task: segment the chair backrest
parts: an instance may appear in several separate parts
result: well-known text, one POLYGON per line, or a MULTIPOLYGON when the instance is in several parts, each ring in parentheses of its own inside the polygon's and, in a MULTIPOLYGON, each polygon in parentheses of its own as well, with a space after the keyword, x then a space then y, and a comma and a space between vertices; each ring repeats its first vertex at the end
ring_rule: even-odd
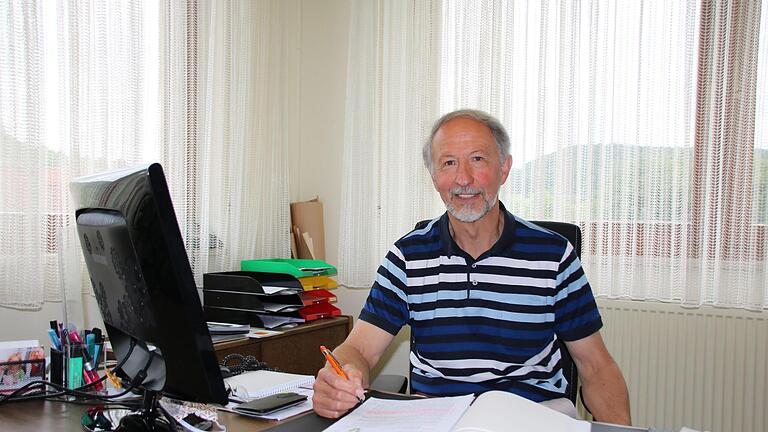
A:
MULTIPOLYGON (((578 391, 578 371, 574 362, 564 342, 558 338, 558 342, 561 353, 561 363, 565 377, 568 382, 566 390, 566 395, 576 406, 578 391)), ((559 234, 566 238, 570 242, 574 248, 578 257, 580 258, 581 248, 581 230, 579 226, 574 224, 561 222, 549 221, 531 221, 532 223, 559 234)))
MULTIPOLYGON (((570 399, 576 406, 578 391, 578 372, 575 364, 563 340, 557 339, 561 353, 561 361, 563 372, 568 383, 565 394, 568 399, 570 399)), ((533 223, 563 236, 571 243, 575 250, 578 257, 580 258, 581 248, 581 230, 579 226, 574 224, 561 222, 549 221, 530 221, 533 223)), ((417 222, 414 229, 420 229, 425 227, 431 220, 424 220, 417 222)), ((409 367, 409 380, 413 383, 413 375, 412 364, 409 367)), ((411 350, 413 350, 413 333, 411 333, 411 350)))

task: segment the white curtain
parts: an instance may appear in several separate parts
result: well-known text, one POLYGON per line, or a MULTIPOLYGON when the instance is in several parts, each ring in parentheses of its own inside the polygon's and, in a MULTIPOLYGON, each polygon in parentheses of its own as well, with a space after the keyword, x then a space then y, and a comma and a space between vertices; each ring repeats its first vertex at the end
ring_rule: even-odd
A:
MULTIPOLYGON (((529 219, 547 219, 578 223, 583 231, 582 259, 597 296, 675 302, 693 306, 704 304, 752 309, 768 308, 768 167, 767 136, 758 119, 766 118, 766 18, 766 5, 746 1, 688 2, 546 1, 440 1, 430 18, 413 27, 439 29, 439 45, 425 37, 407 46, 429 43, 439 58, 439 71, 432 71, 426 82, 438 81, 439 92, 423 87, 420 94, 407 94, 408 100, 432 100, 421 105, 438 108, 438 112, 425 112, 420 105, 404 103, 403 119, 427 117, 427 124, 443 113, 462 107, 485 109, 506 125, 512 141, 513 169, 499 197, 512 212, 529 219)), ((347 114, 347 122, 368 135, 346 137, 347 158, 359 164, 345 167, 348 186, 370 181, 368 177, 407 184, 398 204, 387 203, 377 221, 390 226, 377 229, 392 234, 386 239, 355 231, 381 197, 351 196, 346 198, 363 206, 344 208, 340 250, 346 250, 347 261, 340 260, 342 279, 355 287, 369 285, 385 249, 416 221, 443 212, 442 203, 433 199, 428 212, 410 205, 431 202, 425 195, 436 196, 417 155, 428 128, 396 145, 383 140, 374 123, 347 114), (366 162, 389 157, 391 166, 407 165, 416 171, 393 179, 387 167, 366 162), (360 253, 372 244, 375 254, 360 253)), ((406 52, 382 35, 383 22, 406 21, 393 2, 371 9, 378 15, 365 26, 354 26, 350 38, 350 80, 397 76, 381 83, 373 94, 380 98, 367 118, 376 119, 401 96, 389 83, 414 78, 402 71, 431 65, 432 58, 406 52), (367 36, 377 38, 372 50, 359 50, 356 45, 367 36), (365 64, 376 64, 376 69, 363 70, 365 64)), ((348 107, 371 95, 355 89, 365 81, 349 83, 348 107)), ((414 126, 404 121, 386 129, 391 136, 414 126)), ((397 3, 404 9, 422 4, 417 1, 397 3)))
POLYGON ((420 143, 438 112, 439 44, 440 38, 439 1, 352 1, 346 112, 343 191, 341 202, 342 216, 339 245, 339 279, 342 284, 353 287, 369 287, 377 265, 392 242, 412 227, 418 215, 429 216, 436 205, 434 194, 424 185, 429 184, 429 176, 422 167, 420 143))
POLYGON ((43 302, 77 298, 84 280, 81 271, 80 247, 73 229, 73 207, 69 190, 69 181, 76 176, 143 161, 143 113, 148 104, 143 93, 144 58, 141 54, 143 11, 140 2, 124 1, 107 3, 91 2, 4 1, 0 6, 0 115, 2 122, 0 133, 0 238, 0 305, 22 309, 37 309, 43 302))
POLYGON ((289 254, 286 157, 281 137, 281 102, 282 74, 279 60, 283 50, 281 32, 282 7, 280 1, 180 1, 128 0, 105 2, 0 0, 0 267, 0 306, 37 310, 44 301, 77 300, 83 291, 90 292, 72 220, 73 210, 68 183, 75 177, 107 169, 154 161, 163 164, 196 281, 200 286, 204 272, 239 269, 241 259, 289 254))
POLYGON ((204 1, 170 0, 162 11, 161 84, 162 105, 161 140, 162 158, 169 178, 172 196, 192 267, 198 286, 202 286, 202 274, 211 271, 238 270, 242 259, 290 256, 289 227, 287 152, 283 139, 285 75, 282 69, 283 41, 282 26, 285 3, 278 0, 260 0, 204 1))

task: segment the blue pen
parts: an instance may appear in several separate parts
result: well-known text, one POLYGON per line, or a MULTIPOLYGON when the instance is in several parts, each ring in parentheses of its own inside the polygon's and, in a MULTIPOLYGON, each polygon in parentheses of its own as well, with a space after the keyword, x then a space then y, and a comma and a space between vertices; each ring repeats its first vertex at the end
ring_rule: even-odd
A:
POLYGON ((49 329, 48 332, 50 338, 52 342, 52 346, 56 349, 59 350, 61 349, 61 345, 58 337, 53 329, 49 329))
POLYGON ((99 362, 99 354, 101 346, 102 345, 95 345, 94 349, 94 353, 93 360, 95 369, 96 368, 98 368, 99 362))
POLYGON ((85 340, 86 342, 87 350, 92 359, 95 358, 95 335, 89 332, 86 336, 85 340))
POLYGON ((93 328, 92 332, 95 336, 95 341, 96 345, 95 346, 93 359, 94 361, 94 367, 98 368, 100 357, 99 355, 104 343, 104 338, 102 334, 102 330, 99 328, 93 328))

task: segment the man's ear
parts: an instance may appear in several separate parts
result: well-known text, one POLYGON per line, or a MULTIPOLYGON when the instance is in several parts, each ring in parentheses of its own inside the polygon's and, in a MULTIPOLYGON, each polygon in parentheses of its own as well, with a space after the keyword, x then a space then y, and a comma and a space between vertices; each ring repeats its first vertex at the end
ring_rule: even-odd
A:
POLYGON ((503 185, 506 181, 512 166, 512 160, 513 160, 511 155, 507 155, 507 156, 501 168, 501 184, 503 185))

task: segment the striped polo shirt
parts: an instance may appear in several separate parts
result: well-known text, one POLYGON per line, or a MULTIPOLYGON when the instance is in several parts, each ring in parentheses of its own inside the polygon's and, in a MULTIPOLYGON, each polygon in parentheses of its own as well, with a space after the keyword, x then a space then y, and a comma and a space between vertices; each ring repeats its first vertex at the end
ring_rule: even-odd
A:
POLYGON ((567 385, 560 362, 561 353, 556 340, 573 341, 589 336, 601 328, 602 322, 582 266, 571 244, 563 237, 511 214, 500 204, 505 220, 502 236, 491 249, 475 259, 459 248, 450 234, 447 213, 398 240, 384 258, 359 318, 395 335, 405 323, 410 325, 413 343, 410 359, 412 366, 412 391, 432 395, 448 396, 497 390, 509 391, 537 402, 564 396, 567 385))

